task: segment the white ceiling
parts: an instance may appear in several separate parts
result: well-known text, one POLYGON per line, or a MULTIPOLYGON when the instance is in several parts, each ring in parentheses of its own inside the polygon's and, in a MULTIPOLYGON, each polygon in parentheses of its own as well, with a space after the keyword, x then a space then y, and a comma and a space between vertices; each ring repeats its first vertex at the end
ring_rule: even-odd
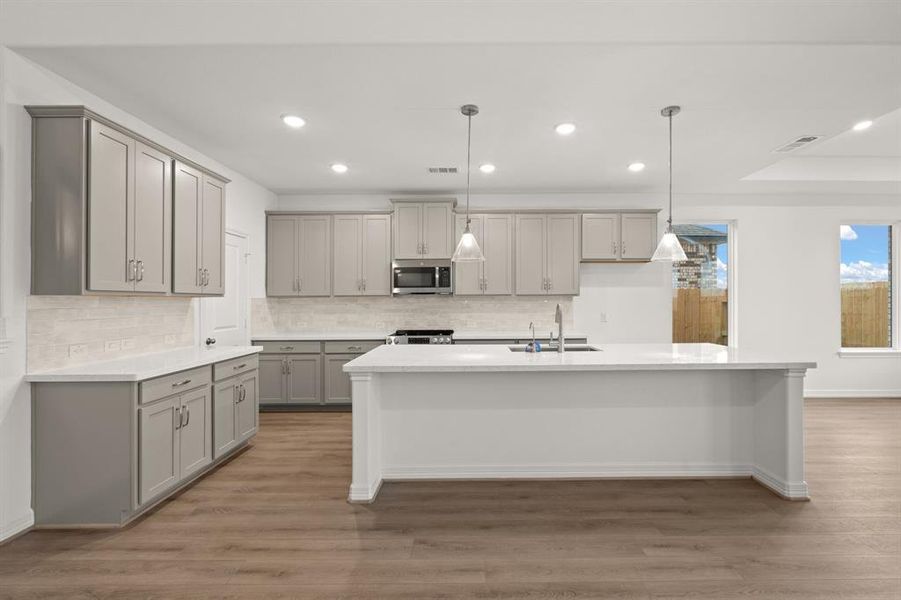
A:
MULTIPOLYGON (((473 188, 479 191, 662 191, 666 184, 666 123, 658 110, 674 102, 684 109, 674 120, 676 189, 694 193, 829 193, 843 180, 842 192, 901 193, 898 177, 886 177, 899 163, 899 113, 890 114, 901 106, 901 45, 892 42, 898 23, 847 21, 842 29, 826 17, 806 26, 811 3, 786 2, 795 12, 777 13, 778 3, 725 3, 733 12, 713 11, 728 31, 742 30, 751 41, 767 36, 771 43, 688 43, 695 21, 656 25, 678 43, 653 43, 635 21, 643 15, 659 19, 651 6, 677 7, 675 2, 634 3, 630 13, 622 3, 611 3, 623 18, 622 43, 384 43, 321 43, 310 45, 214 44, 138 45, 88 46, 76 39, 72 46, 46 47, 47 39, 21 39, 17 51, 276 191, 383 192, 459 191, 466 176, 428 175, 427 166, 465 166, 465 122, 457 107, 470 101, 483 110, 473 121, 473 161, 497 164, 494 175, 475 174, 473 188), (773 148, 806 133, 830 138, 786 158, 772 153, 773 148), (288 130, 278 118, 284 112, 297 112, 309 122, 302 130, 288 130), (556 136, 552 126, 571 119, 579 128, 569 139, 556 136), (864 117, 877 120, 871 129, 856 134, 847 130, 864 117), (340 177, 327 168, 335 161, 348 163, 350 172, 340 177), (632 174, 625 167, 636 159, 648 164, 644 173, 632 174), (796 44, 787 38, 791 24, 798 24, 796 44), (823 43, 830 36, 843 43, 823 43)), ((337 3, 351 22, 359 3, 337 3)), ((566 11, 588 3, 568 3, 568 8, 545 14, 580 16, 566 11)), ((587 37, 583 21, 572 22, 579 37, 587 37)), ((531 24, 538 3, 526 1, 531 24)), ((476 31, 489 38, 484 22, 476 31)), ((145 26, 135 38, 148 39, 145 26)), ((161 38, 182 42, 169 32, 161 38)), ((601 28, 616 30, 608 20, 601 28)))

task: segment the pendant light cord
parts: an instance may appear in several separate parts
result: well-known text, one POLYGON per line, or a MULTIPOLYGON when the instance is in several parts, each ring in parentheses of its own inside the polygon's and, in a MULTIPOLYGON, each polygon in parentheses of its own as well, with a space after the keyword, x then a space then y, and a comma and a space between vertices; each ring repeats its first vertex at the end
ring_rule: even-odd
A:
POLYGON ((673 171, 672 158, 673 154, 672 125, 673 115, 671 111, 668 116, 669 140, 669 156, 668 160, 669 180, 669 214, 667 222, 668 224, 668 231, 672 231, 673 199, 673 171))
POLYGON ((469 230, 471 220, 470 217, 470 187, 471 165, 471 124, 472 114, 467 115, 468 122, 467 141, 467 184, 466 199, 467 203, 466 216, 466 229, 469 230))

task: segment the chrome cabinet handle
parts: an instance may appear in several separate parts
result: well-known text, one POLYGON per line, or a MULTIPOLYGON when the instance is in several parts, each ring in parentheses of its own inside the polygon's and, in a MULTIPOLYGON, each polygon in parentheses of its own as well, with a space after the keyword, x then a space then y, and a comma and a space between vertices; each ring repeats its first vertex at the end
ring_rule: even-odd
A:
POLYGON ((286 372, 287 374, 291 374, 291 363, 286 358, 286 366, 287 370, 286 372))
POLYGON ((173 414, 176 420, 174 428, 176 431, 180 429, 182 425, 182 418, 181 411, 180 407, 175 407, 173 414))
POLYGON ((280 349, 286 351, 293 351, 295 347, 293 346, 281 346, 280 349))
POLYGON ((620 247, 621 245, 621 255, 624 255, 626 251, 625 244, 625 242, 621 242, 620 247))
POLYGON ((244 402, 242 401, 246 400, 246 389, 243 383, 241 386, 241 401, 244 402))
POLYGON ((247 366, 247 363, 242 363, 242 364, 235 366, 233 366, 233 370, 238 370, 243 368, 247 366))
POLYGON ((185 422, 183 426, 183 427, 187 427, 189 425, 190 419, 190 408, 186 406, 185 408, 186 418, 185 422))
POLYGON ((187 379, 180 382, 173 383, 172 386, 174 388, 181 387, 188 384, 193 380, 191 379, 187 379))
POLYGON ((362 279, 362 288, 364 292, 366 289, 366 278, 362 279))
POLYGON ((549 277, 548 279, 547 282, 548 288, 547 286, 548 291, 552 290, 552 281, 549 277))
POLYGON ((287 360, 285 357, 282 361, 282 374, 287 374, 287 360))
POLYGON ((297 279, 297 291, 302 291, 302 278, 298 276, 297 279))
POLYGON ((348 346, 347 349, 349 351, 360 351, 362 350, 362 346, 356 345, 358 346, 348 346))
POLYGON ((138 262, 137 260, 137 268, 138 270, 137 281, 143 281, 145 272, 145 269, 143 260, 139 260, 138 262))
POLYGON ((134 259, 129 259, 127 262, 126 281, 133 281, 136 276, 136 263, 134 259))

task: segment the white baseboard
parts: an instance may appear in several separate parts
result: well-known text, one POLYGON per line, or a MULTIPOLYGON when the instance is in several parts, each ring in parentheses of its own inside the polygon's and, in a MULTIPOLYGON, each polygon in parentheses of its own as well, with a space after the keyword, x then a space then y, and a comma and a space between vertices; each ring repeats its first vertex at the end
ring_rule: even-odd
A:
POLYGON ((369 486, 365 485, 351 485, 350 488, 348 498, 348 502, 355 503, 370 503, 374 501, 380 490, 383 481, 380 479, 369 486))
POLYGON ((838 399, 861 398, 867 399, 878 398, 901 398, 901 389, 885 389, 883 390, 807 390, 803 393, 805 398, 833 398, 838 399))
POLYGON ((514 465, 495 465, 489 466, 475 465, 425 466, 397 466, 384 468, 382 473, 384 480, 453 479, 570 479, 661 478, 750 477, 755 469, 750 465, 714 464, 650 463, 630 464, 612 463, 608 464, 514 465))
POLYGON ((34 514, 33 510, 29 508, 25 514, 2 527, 0 530, 0 542, 19 534, 24 531, 30 528, 34 525, 34 514))
POLYGON ((778 495, 784 498, 792 500, 809 500, 809 490, 806 482, 791 484, 786 482, 763 469, 755 467, 753 471, 752 477, 761 484, 772 490, 778 495))

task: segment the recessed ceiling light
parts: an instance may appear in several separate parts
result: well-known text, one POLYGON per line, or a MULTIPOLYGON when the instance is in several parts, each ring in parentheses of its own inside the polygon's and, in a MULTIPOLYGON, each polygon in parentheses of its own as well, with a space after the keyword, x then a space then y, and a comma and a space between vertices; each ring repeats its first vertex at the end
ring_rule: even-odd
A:
POLYGON ((862 131, 867 129, 873 124, 873 120, 865 120, 855 124, 853 127, 853 131, 862 131))
POLYGON ((482 164, 479 168, 482 173, 487 174, 493 173, 496 169, 495 165, 487 163, 486 164, 482 164))
POLYGON ((575 131, 576 127, 573 123, 562 123, 555 126, 556 133, 560 135, 567 136, 571 134, 575 131))
POLYGON ((634 172, 639 172, 645 169, 645 164, 641 162, 634 162, 628 165, 628 167, 629 171, 634 172))
POLYGON ((333 172, 341 174, 348 172, 348 166, 344 164, 340 163, 334 163, 330 167, 333 172))
POLYGON ((305 124, 305 120, 299 116, 290 114, 284 114, 281 118, 284 123, 288 126, 294 128, 302 128, 305 124))

